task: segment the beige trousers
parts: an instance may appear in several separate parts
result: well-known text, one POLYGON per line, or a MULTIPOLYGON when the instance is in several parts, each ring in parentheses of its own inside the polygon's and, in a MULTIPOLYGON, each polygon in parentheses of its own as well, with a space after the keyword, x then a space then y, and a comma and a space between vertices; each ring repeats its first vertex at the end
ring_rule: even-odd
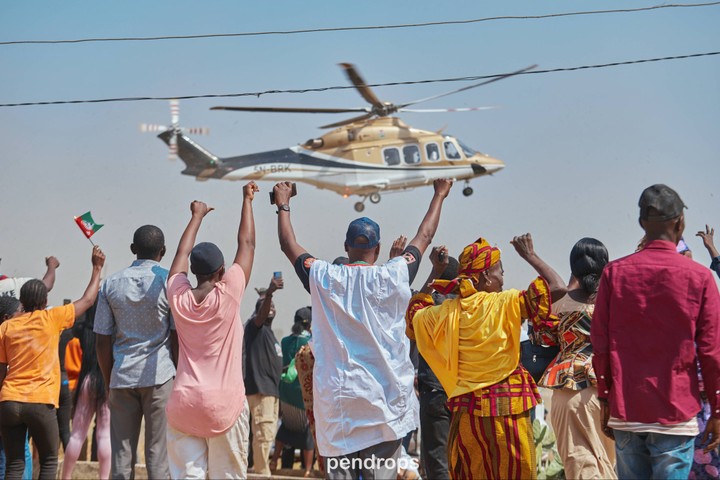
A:
POLYGON ((253 468, 256 474, 266 476, 270 476, 269 460, 270 452, 276 436, 279 410, 279 398, 271 396, 255 394, 246 396, 250 407, 251 419, 251 425, 253 437, 252 445, 253 451, 253 468))
POLYGON ((167 425, 167 449, 170 468, 170 478, 175 479, 243 479, 247 478, 247 465, 249 426, 249 410, 247 402, 241 414, 229 430, 217 436, 206 438, 196 437, 176 430, 167 425))
POLYGON ((600 417, 600 405, 598 399, 596 386, 581 390, 557 389, 553 390, 550 420, 556 436, 558 450, 563 462, 566 479, 616 479, 615 464, 615 447, 614 442, 602 433, 600 417))

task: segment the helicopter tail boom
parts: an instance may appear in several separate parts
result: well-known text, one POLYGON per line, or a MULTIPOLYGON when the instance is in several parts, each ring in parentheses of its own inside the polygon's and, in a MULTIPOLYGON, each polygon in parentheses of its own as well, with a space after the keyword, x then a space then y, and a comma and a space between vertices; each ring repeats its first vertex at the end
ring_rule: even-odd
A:
POLYGON ((213 175, 222 162, 219 158, 206 150, 189 138, 181 133, 177 133, 172 130, 167 130, 157 136, 167 144, 171 145, 174 136, 176 140, 177 150, 178 157, 185 163, 186 167, 181 173, 187 175, 196 177, 200 180, 213 175))

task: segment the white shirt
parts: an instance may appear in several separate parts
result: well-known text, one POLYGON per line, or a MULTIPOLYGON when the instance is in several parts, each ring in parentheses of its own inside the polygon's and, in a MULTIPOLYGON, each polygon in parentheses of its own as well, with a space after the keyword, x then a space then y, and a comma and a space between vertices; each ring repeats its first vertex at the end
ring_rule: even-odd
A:
POLYGON ((419 425, 419 405, 414 389, 414 369, 409 357, 410 345, 405 333, 404 315, 411 296, 407 263, 401 256, 379 266, 340 266, 316 259, 309 270, 313 320, 313 351, 315 358, 313 380, 317 443, 320 454, 326 457, 335 457, 353 453, 377 444, 402 438, 419 425))

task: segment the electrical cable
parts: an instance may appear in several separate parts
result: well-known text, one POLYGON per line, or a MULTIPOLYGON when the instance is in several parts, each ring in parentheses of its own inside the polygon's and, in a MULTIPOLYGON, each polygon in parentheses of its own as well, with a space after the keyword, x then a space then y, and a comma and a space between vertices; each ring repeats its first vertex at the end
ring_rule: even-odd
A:
MULTIPOLYGON (((48 105, 125 102, 167 100, 181 100, 207 98, 258 97, 263 95, 280 94, 302 94, 337 90, 356 89, 352 84, 345 86, 338 86, 296 89, 277 89, 258 92, 251 92, 219 94, 183 95, 178 96, 146 97, 127 97, 96 99, 45 101, 0 104, 0 108, 5 107, 16 107, 48 105)), ((624 61, 601 64, 587 65, 571 67, 564 67, 542 70, 534 70, 520 73, 517 75, 531 75, 594 69, 685 59, 720 55, 720 51, 711 52, 624 61)), ((483 80, 507 75, 507 73, 490 75, 457 77, 450 78, 368 84, 368 87, 402 86, 424 84, 483 80)))
POLYGON ((134 42, 217 38, 286 35, 352 31, 383 30, 433 27, 437 26, 458 25, 507 20, 533 20, 564 17, 603 14, 629 13, 674 8, 692 8, 716 6, 720 5, 720 1, 689 4, 664 4, 646 7, 557 13, 538 15, 506 16, 487 17, 474 19, 387 25, 301 29, 292 30, 228 33, 166 36, 89 38, 57 40, 29 40, 1 41, 0 46, 16 45, 61 44, 72 44, 102 42, 134 42))

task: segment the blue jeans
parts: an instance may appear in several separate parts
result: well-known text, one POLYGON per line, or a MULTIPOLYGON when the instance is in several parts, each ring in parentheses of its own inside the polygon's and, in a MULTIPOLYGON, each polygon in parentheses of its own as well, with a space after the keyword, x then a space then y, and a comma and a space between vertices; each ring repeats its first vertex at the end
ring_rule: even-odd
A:
POLYGON ((688 479, 693 460, 693 449, 695 437, 652 433, 638 433, 614 430, 616 445, 618 478, 625 479, 688 479))

